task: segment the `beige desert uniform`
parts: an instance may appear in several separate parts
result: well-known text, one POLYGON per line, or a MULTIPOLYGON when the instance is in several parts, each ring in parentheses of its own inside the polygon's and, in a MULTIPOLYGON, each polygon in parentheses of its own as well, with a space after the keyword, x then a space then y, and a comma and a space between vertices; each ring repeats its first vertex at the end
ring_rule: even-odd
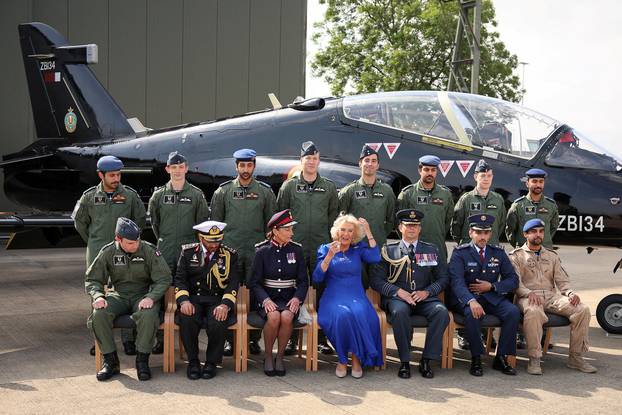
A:
POLYGON ((541 339, 543 331, 542 325, 548 321, 545 311, 567 317, 571 321, 570 336, 570 357, 578 357, 588 350, 588 333, 591 314, 588 306, 581 303, 575 306, 570 304, 569 296, 572 292, 568 275, 561 265, 560 258, 555 251, 542 247, 539 254, 532 252, 525 244, 509 253, 509 257, 520 278, 519 287, 516 291, 517 298, 517 305, 524 314, 523 329, 527 342, 528 354, 530 358, 540 358, 542 354, 541 339), (543 305, 529 305, 528 295, 534 291, 543 301, 543 305))

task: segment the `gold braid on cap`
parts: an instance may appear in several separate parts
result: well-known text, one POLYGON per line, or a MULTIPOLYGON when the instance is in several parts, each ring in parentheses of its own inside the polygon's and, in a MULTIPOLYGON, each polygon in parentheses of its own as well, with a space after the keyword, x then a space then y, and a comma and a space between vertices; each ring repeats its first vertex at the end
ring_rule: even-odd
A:
POLYGON ((410 257, 407 255, 399 259, 393 259, 388 256, 386 245, 382 247, 381 252, 382 258, 389 263, 389 275, 387 281, 392 284, 396 282, 403 269, 406 264, 408 264, 407 271, 407 282, 410 283, 412 279, 412 269, 410 257))
POLYGON ((207 279, 208 277, 208 285, 211 290, 212 280, 211 276, 214 276, 216 279, 220 288, 223 289, 227 286, 229 273, 230 273, 230 252, 221 248, 218 253, 219 255, 224 254, 225 260, 225 270, 224 275, 220 273, 218 265, 218 261, 216 261, 208 272, 207 279))

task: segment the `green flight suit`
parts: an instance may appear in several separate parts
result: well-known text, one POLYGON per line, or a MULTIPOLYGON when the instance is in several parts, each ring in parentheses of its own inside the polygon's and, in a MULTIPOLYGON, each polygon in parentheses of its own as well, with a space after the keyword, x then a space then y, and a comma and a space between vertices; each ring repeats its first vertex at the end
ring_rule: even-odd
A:
POLYGON ((521 247, 525 242, 522 229, 525 223, 529 220, 537 218, 541 219, 545 224, 545 233, 543 241, 543 245, 551 250, 553 246, 553 237, 559 225, 559 217, 557 205, 553 199, 543 196, 539 202, 534 202, 529 194, 515 200, 508 211, 505 233, 508 240, 513 247, 521 247))
POLYGON ((146 213, 145 208, 137 192, 131 188, 120 184, 110 198, 103 189, 102 183, 86 190, 76 204, 71 216, 74 221, 75 228, 83 239, 87 243, 86 262, 88 268, 103 246, 114 240, 117 219, 122 216, 133 220, 139 228, 143 229, 146 223, 146 213))
POLYGON ((421 241, 434 244, 437 248, 442 261, 447 263, 447 258, 446 237, 450 229, 452 219, 454 212, 454 205, 453 196, 450 190, 444 186, 436 183, 432 189, 428 190, 422 187, 421 180, 402 189, 397 199, 397 210, 408 209, 415 209, 423 213, 424 217, 421 224, 421 232, 419 238, 421 241))
POLYGON ((500 237, 504 234, 506 217, 506 210, 503 197, 499 194, 490 190, 485 198, 476 193, 476 189, 472 190, 463 194, 455 205, 451 228, 451 232, 453 237, 459 244, 470 243, 468 217, 477 214, 489 214, 494 216, 495 220, 492 226, 492 235, 489 244, 494 245, 499 245, 500 241, 500 237))
POLYGON ((255 250, 255 244, 265 240, 267 231, 267 223, 271 217, 275 213, 276 201, 274 193, 269 185, 253 178, 247 188, 239 185, 239 178, 224 183, 215 191, 211 200, 211 219, 228 224, 224 233, 224 244, 238 251, 238 261, 240 272, 240 280, 244 281, 250 277, 255 250))
POLYGON ((278 211, 291 208, 293 218, 297 223, 294 227, 293 240, 302 245, 306 263, 311 275, 314 270, 319 246, 331 241, 330 230, 338 214, 338 198, 335 184, 330 180, 318 175, 314 183, 310 184, 303 179, 301 173, 299 177, 293 177, 284 182, 279 191, 277 199, 278 211))
POLYGON ((93 310, 87 324, 92 330, 103 354, 111 353, 116 350, 113 335, 113 321, 119 315, 131 313, 136 326, 136 347, 140 353, 151 353, 156 332, 160 324, 160 301, 171 284, 172 278, 168 265, 154 245, 141 240, 136 253, 129 254, 122 250, 117 242, 112 242, 104 246, 86 272, 85 289, 92 301, 104 296, 108 304, 106 308, 93 310), (147 297, 155 301, 152 308, 139 310, 138 305, 141 300, 147 297), (105 287, 110 279, 115 288, 105 293, 105 287))
POLYGON ((180 192, 174 191, 170 181, 165 185, 156 189, 149 201, 148 210, 151 220, 152 229, 157 239, 157 246, 174 275, 181 251, 181 245, 196 242, 196 231, 191 228, 200 223, 209 219, 209 208, 202 190, 186 181, 180 192))
POLYGON ((339 201, 339 211, 349 213, 358 218, 362 217, 366 219, 370 225, 370 228, 378 246, 382 247, 385 244, 389 234, 393 231, 395 219, 395 206, 396 198, 391 186, 377 179, 372 186, 366 185, 361 177, 341 189, 338 195, 339 201))

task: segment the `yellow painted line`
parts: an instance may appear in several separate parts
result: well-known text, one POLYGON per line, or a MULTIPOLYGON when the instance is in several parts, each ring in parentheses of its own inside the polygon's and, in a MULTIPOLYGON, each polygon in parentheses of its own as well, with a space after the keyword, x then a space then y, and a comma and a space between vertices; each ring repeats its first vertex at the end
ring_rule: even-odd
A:
POLYGON ((461 143, 465 145, 470 145, 471 143, 463 127, 460 123, 457 117, 452 108, 450 100, 447 91, 439 91, 438 96, 439 102, 443 111, 454 131, 458 137, 461 143))
POLYGON ((444 139, 437 138, 426 136, 422 136, 422 141, 429 144, 454 148, 463 151, 471 151, 474 149, 470 146, 469 146, 444 139))

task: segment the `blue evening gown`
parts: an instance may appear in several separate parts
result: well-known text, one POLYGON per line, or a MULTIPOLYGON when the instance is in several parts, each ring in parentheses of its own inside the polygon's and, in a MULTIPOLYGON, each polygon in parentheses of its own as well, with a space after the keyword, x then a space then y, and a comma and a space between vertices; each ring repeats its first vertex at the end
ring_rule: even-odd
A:
POLYGON ((378 246, 371 248, 364 242, 360 242, 351 246, 345 253, 339 252, 332 259, 326 272, 322 272, 321 265, 329 249, 329 244, 321 245, 318 251, 317 264, 313 274, 313 282, 318 283, 324 282, 326 287, 320 300, 318 316, 318 323, 336 350, 340 363, 347 363, 348 352, 355 354, 364 366, 383 366, 383 360, 379 320, 376 312, 367 297, 361 281, 362 263, 375 263, 380 262, 381 258, 378 246))

